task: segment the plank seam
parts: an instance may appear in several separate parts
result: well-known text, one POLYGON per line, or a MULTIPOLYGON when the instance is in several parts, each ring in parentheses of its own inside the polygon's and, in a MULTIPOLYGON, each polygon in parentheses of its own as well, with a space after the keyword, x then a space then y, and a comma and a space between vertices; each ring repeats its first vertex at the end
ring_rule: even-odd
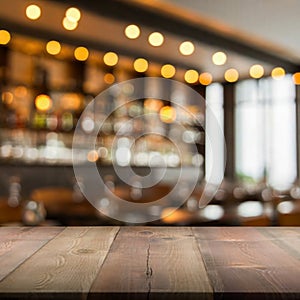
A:
MULTIPOLYGON (((118 230, 115 235, 112 242, 111 243, 104 259, 97 273, 94 278, 94 279, 91 284, 88 293, 87 291, 87 295, 90 295, 91 291, 92 288, 102 269, 106 261, 112 247, 115 241, 121 230, 120 226, 119 228, 118 226, 118 230)), ((113 226, 112 228, 114 228, 113 226)))
POLYGON ((66 228, 64 228, 64 229, 53 236, 52 238, 45 242, 45 244, 44 244, 33 252, 32 254, 19 264, 4 277, 0 280, 0 283, 4 281, 7 278, 20 267, 31 258, 39 251, 43 248, 51 241, 54 239, 64 231, 65 231, 66 228))
POLYGON ((193 237, 196 244, 198 250, 200 254, 201 259, 205 269, 207 278, 208 278, 209 283, 213 293, 213 297, 216 293, 215 288, 211 278, 210 278, 207 266, 205 260, 203 258, 202 251, 201 253, 200 245, 199 245, 197 237, 195 235, 194 227, 192 227, 190 228, 193 234, 193 237))

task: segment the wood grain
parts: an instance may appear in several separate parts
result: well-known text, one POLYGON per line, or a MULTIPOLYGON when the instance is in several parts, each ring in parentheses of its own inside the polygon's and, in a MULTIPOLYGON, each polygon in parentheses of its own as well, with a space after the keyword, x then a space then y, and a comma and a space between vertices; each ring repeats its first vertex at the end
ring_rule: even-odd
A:
POLYGON ((50 296, 59 296, 65 299, 68 295, 72 298, 86 295, 104 260, 115 237, 119 229, 116 227, 91 228, 87 227, 70 227, 63 231, 30 258, 0 283, 0 291, 5 294, 13 293, 15 294, 22 293, 22 298, 25 294, 29 295, 34 293, 40 297, 44 294, 47 298, 50 296))
POLYGON ((196 228, 182 227, 111 227, 27 228, 0 228, 0 298, 7 299, 51 299, 167 299, 261 299, 300 299, 300 228, 282 228, 200 227, 196 228))
POLYGON ((13 228, 6 227, 0 229, 0 281, 8 275, 28 258, 43 246, 50 240, 63 230, 63 228, 54 227, 46 228, 47 227, 37 229, 32 227, 20 228, 17 227, 13 228))
POLYGON ((285 247, 278 247, 280 240, 275 237, 268 238, 255 228, 247 229, 244 228, 244 238, 241 238, 241 231, 229 228, 226 230, 218 230, 213 233, 214 239, 212 239, 212 232, 206 231, 206 228, 194 228, 193 230, 197 238, 206 267, 215 292, 221 295, 237 295, 241 296, 241 294, 270 296, 271 298, 279 296, 284 293, 295 298, 300 295, 300 286, 299 282, 300 274, 300 261, 293 255, 287 251, 285 247), (228 236, 226 232, 232 233, 228 236))
POLYGON ((122 228, 116 239, 104 264, 91 289, 91 295, 96 296, 103 293, 110 296, 116 297, 116 292, 127 296, 131 299, 135 295, 136 299, 148 299, 149 295, 156 298, 171 299, 192 299, 201 297, 203 299, 212 297, 212 289, 209 282, 199 250, 190 228, 168 228, 164 227, 160 228, 156 227, 148 228, 135 227, 131 228, 122 228))

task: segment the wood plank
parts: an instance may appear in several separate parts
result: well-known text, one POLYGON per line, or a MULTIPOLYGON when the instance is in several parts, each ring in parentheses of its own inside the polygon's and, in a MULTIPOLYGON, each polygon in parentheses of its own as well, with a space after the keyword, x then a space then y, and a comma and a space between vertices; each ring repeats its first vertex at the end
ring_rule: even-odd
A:
POLYGON ((43 227, 38 229, 30 227, 22 228, 14 227, 16 228, 1 228, 0 233, 0 281, 2 280, 15 269, 20 265, 33 254, 64 229, 65 228, 53 227, 43 227))
POLYGON ((197 244, 190 228, 144 227, 127 227, 121 229, 109 253, 105 262, 92 287, 90 294, 96 298, 101 294, 116 298, 121 292, 123 298, 125 294, 130 299, 146 299, 150 298, 177 299, 212 298, 212 291, 197 244))
POLYGON ((118 227, 101 227, 97 228, 85 227, 69 227, 64 230, 7 277, 0 283, 0 290, 3 297, 23 297, 33 295, 39 298, 43 297, 47 298, 52 297, 64 299, 69 297, 73 299, 77 297, 80 298, 86 296, 104 260, 119 229, 118 227))
MULTIPOLYGON (((223 233, 228 231, 218 230, 219 239, 215 233, 214 239, 207 239, 199 238, 206 235, 205 228, 194 228, 194 230, 207 270, 215 292, 223 296, 227 294, 239 296, 244 295, 262 295, 263 292, 266 298, 280 296, 280 293, 297 298, 300 294, 300 286, 299 282, 300 272, 300 261, 273 242, 277 241, 276 236, 267 239, 266 235, 263 239, 252 240, 250 239, 257 234, 250 235, 249 228, 244 229, 244 235, 251 241, 240 238, 241 231, 236 231, 232 228, 226 229, 232 233, 228 239, 223 233)), ((253 227, 250 232, 256 231, 253 227)))

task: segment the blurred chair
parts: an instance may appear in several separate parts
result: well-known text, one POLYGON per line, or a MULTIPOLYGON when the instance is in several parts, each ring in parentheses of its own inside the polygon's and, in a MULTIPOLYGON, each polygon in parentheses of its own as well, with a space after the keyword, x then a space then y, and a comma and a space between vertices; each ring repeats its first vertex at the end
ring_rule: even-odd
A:
POLYGON ((8 205, 8 200, 5 198, 0 198, 0 224, 9 223, 16 223, 16 222, 21 224, 22 218, 22 207, 19 205, 15 207, 8 205))
POLYGON ((289 200, 281 202, 280 202, 277 207, 278 217, 278 222, 280 226, 300 226, 300 200, 289 200))
POLYGON ((62 187, 43 187, 45 188, 40 188, 33 191, 30 196, 30 199, 34 201, 43 203, 46 210, 47 214, 50 218, 54 218, 58 216, 63 217, 82 217, 95 216, 97 211, 85 198, 82 202, 74 201, 74 190, 62 187))

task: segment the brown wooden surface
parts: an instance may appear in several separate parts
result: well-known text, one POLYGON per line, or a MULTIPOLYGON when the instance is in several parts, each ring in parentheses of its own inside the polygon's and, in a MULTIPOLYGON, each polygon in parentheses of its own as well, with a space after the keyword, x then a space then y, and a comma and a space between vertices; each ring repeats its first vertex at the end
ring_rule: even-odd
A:
POLYGON ((14 298, 55 299, 211 299, 245 299, 300 299, 300 228, 286 228, 200 227, 194 228, 186 227, 67 227, 13 228, 1 227, 0 232, 0 299, 14 298))

